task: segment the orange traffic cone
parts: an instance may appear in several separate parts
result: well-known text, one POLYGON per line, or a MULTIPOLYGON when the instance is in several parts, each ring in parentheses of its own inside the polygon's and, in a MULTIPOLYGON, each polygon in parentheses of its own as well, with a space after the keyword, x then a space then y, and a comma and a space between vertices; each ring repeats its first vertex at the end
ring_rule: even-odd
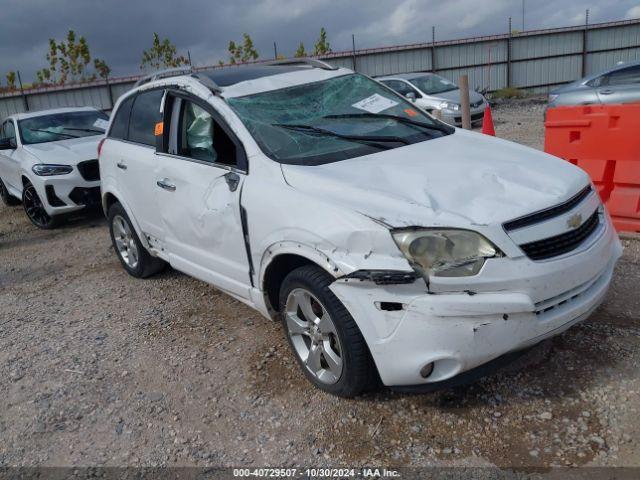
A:
POLYGON ((484 112, 482 127, 482 133, 493 136, 495 136, 495 131, 492 118, 491 110, 489 105, 487 105, 484 112))

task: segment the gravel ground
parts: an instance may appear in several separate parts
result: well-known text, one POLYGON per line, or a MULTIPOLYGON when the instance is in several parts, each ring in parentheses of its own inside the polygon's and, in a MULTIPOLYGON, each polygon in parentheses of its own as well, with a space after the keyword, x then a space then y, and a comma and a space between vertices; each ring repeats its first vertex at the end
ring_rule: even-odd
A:
MULTIPOLYGON (((625 240, 625 252, 606 302, 589 320, 542 344, 509 367, 470 386, 423 395, 405 395, 383 392, 352 400, 336 399, 311 387, 296 366, 279 326, 206 284, 170 270, 149 280, 136 280, 125 274, 111 248, 105 221, 99 216, 78 219, 55 231, 38 231, 29 224, 20 208, 0 208, 0 465, 103 466, 226 465, 392 466, 461 465, 468 466, 639 465, 640 341, 638 324, 640 272, 640 241, 625 240)), ((497 135, 541 149, 543 106, 529 101, 498 105, 494 112, 497 135)))

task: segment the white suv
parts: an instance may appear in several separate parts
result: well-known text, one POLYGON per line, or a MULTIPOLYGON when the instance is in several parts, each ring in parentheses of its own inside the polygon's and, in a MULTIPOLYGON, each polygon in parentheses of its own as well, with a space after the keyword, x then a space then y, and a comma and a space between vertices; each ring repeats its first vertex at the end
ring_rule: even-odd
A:
POLYGON ((378 382, 397 389, 425 390, 455 382, 459 374, 559 333, 592 314, 605 295, 622 248, 610 220, 586 174, 568 162, 513 143, 451 127, 414 108, 410 102, 366 76, 309 60, 188 73, 175 72, 148 78, 118 101, 99 155, 103 206, 108 216, 113 245, 124 268, 133 276, 146 277, 162 269, 165 264, 212 284, 269 317, 282 319, 291 347, 308 379, 323 390, 342 396, 354 396, 378 382))
POLYGON ((46 110, 12 115, 3 122, 0 128, 0 195, 6 205, 16 205, 22 202, 26 214, 33 224, 40 228, 47 229, 55 227, 63 215, 100 204, 100 180, 96 148, 108 125, 108 117, 104 112, 88 107, 46 110))

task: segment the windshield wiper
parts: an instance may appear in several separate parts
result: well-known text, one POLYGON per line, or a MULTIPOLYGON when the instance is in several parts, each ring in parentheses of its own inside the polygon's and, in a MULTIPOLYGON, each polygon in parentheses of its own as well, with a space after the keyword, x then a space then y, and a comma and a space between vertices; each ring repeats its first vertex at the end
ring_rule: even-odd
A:
POLYGON ((408 146, 411 142, 405 138, 394 136, 378 136, 341 134, 330 130, 303 124, 285 124, 275 123, 271 125, 304 133, 331 136, 342 139, 366 144, 375 146, 379 148, 386 149, 393 148, 386 145, 382 145, 377 142, 389 143, 387 142, 401 143, 408 146))
POLYGON ((65 127, 61 127, 66 130, 79 131, 83 132, 92 133, 104 134, 105 132, 104 130, 100 130, 88 128, 83 128, 65 127))
POLYGON ((435 130, 444 133, 449 134, 453 131, 452 127, 447 127, 443 125, 435 124, 429 124, 422 122, 390 114, 374 113, 355 113, 351 114, 336 114, 323 116, 322 118, 327 119, 357 118, 383 118, 392 119, 402 123, 427 129, 435 130))
POLYGON ((60 132, 56 132, 48 130, 42 129, 36 129, 28 128, 28 130, 35 132, 40 132, 50 134, 67 137, 70 138, 80 138, 76 135, 68 134, 60 132))

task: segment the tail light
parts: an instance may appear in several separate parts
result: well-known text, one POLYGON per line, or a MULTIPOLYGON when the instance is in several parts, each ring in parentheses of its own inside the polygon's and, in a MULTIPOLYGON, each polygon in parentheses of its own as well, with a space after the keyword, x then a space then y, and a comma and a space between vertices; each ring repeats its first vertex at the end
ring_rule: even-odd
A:
POLYGON ((100 140, 97 148, 98 158, 100 157, 101 152, 104 141, 105 143, 106 138, 104 138, 100 140))

